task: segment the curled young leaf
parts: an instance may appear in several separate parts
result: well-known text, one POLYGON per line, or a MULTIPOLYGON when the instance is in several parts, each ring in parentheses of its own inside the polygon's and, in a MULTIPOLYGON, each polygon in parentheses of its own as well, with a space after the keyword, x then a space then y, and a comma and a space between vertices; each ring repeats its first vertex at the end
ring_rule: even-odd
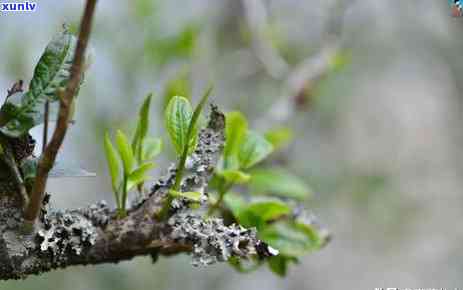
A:
POLYGON ((119 188, 121 180, 120 179, 121 167, 119 157, 117 152, 112 144, 108 133, 106 133, 104 139, 104 145, 105 153, 108 164, 109 171, 111 179, 112 188, 115 195, 117 203, 119 207, 119 188))
POLYGON ((124 175, 129 175, 132 171, 135 165, 136 164, 134 155, 131 147, 129 144, 127 137, 121 130, 117 130, 116 135, 116 145, 118 149, 124 168, 124 175))
POLYGON ((139 115, 136 132, 133 138, 132 143, 132 149, 137 159, 138 163, 141 163, 143 160, 143 152, 142 154, 144 141, 147 135, 149 128, 149 112, 152 96, 150 93, 145 99, 140 110, 139 115))

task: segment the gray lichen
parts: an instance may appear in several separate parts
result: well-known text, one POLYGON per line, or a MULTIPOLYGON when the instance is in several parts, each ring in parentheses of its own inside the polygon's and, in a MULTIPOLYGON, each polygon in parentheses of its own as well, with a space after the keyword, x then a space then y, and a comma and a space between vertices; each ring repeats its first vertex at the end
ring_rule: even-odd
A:
POLYGON ((257 253, 256 246, 259 242, 257 238, 255 229, 246 229, 239 225, 225 226, 222 220, 217 218, 204 219, 200 216, 189 213, 180 213, 173 216, 169 219, 168 223, 172 228, 172 232, 164 238, 173 240, 180 243, 193 244, 192 259, 193 266, 209 265, 218 262, 226 261, 232 256, 248 257, 257 253))
POLYGON ((54 261, 59 261, 69 253, 80 255, 82 251, 95 243, 97 236, 96 228, 89 219, 76 212, 69 212, 57 211, 50 214, 45 217, 45 228, 39 230, 37 234, 40 242, 40 250, 43 252, 52 252, 54 261))
MULTIPOLYGON (((128 211, 128 217, 121 219, 117 218, 114 210, 109 209, 105 202, 100 202, 85 208, 63 211, 52 210, 47 204, 49 196, 45 198, 40 220, 38 220, 32 233, 24 234, 21 230, 23 223, 20 199, 11 194, 0 197, 0 279, 23 278, 30 274, 37 274, 61 267, 86 264, 96 264, 126 260, 141 255, 170 255, 174 253, 191 252, 194 266, 207 265, 217 262, 226 261, 233 256, 248 258, 254 255, 261 257, 275 255, 276 251, 257 239, 255 229, 246 229, 238 225, 225 226, 222 220, 217 218, 205 218, 192 212, 186 199, 175 199, 175 207, 171 208, 168 221, 154 218, 164 204, 165 197, 172 186, 177 172, 175 166, 171 166, 166 175, 153 186, 149 194, 137 200, 128 211)), ((213 106, 209 126, 199 132, 197 148, 189 158, 184 177, 181 184, 181 191, 196 191, 202 193, 202 201, 206 203, 208 182, 212 175, 224 144, 224 115, 213 106)))
POLYGON ((103 227, 107 225, 109 221, 111 211, 106 201, 104 200, 103 200, 93 204, 86 208, 82 208, 77 210, 77 212, 79 212, 84 216, 92 221, 95 226, 101 226, 103 227))

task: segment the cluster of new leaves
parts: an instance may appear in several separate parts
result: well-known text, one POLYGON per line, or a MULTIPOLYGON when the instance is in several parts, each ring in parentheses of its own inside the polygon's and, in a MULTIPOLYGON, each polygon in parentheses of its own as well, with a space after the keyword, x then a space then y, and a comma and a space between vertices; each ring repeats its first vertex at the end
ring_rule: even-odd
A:
POLYGON ((210 214, 218 212, 224 217, 245 227, 257 229, 259 238, 279 251, 279 255, 269 257, 266 261, 260 260, 253 261, 250 265, 244 265, 241 261, 234 259, 229 262, 239 271, 248 272, 267 262, 271 270, 280 275, 285 275, 289 263, 296 262, 301 255, 320 248, 326 243, 328 237, 325 231, 318 226, 313 218, 304 213, 299 204, 309 197, 311 193, 309 186, 299 178, 282 168, 274 167, 256 166, 278 149, 286 145, 290 141, 292 133, 289 129, 281 128, 262 134, 248 129, 248 124, 244 116, 239 112, 231 112, 226 115, 226 143, 222 158, 213 180, 212 185, 216 192, 216 200, 209 209, 210 214))
MULTIPOLYGON (((209 186, 209 201, 205 206, 195 209, 209 215, 218 215, 229 223, 236 223, 248 228, 256 228, 259 238, 278 251, 278 255, 269 257, 263 260, 248 261, 248 265, 234 257, 229 263, 240 271, 247 272, 267 262, 272 271, 280 275, 285 275, 289 263, 297 262, 298 258, 308 252, 321 248, 326 242, 328 237, 323 229, 316 224, 315 220, 304 212, 299 204, 311 195, 310 187, 298 177, 279 167, 262 166, 264 160, 269 158, 275 152, 289 144, 292 138, 292 131, 287 128, 280 128, 261 134, 248 128, 248 121, 239 111, 226 113, 225 145, 221 158, 209 186)), ((166 129, 178 158, 175 182, 166 198, 163 210, 159 215, 161 219, 166 217, 174 199, 179 198, 185 199, 194 204, 199 204, 204 194, 199 192, 182 192, 181 183, 183 174, 188 157, 195 149, 198 135, 200 114, 211 92, 209 88, 194 109, 187 98, 180 96, 169 96, 164 115, 166 129)), ((125 155, 131 156, 132 152, 138 152, 143 145, 134 146, 137 142, 132 142, 132 149, 128 148, 124 135, 118 132, 117 142, 123 164, 125 155)), ((121 169, 115 163, 117 151, 113 149, 108 137, 105 139, 110 171, 118 173, 121 169)), ((147 126, 146 101, 141 110, 139 124, 134 138, 143 136, 147 126)), ((121 185, 120 180, 113 177, 113 187, 116 192, 121 185)), ((138 165, 149 164, 144 160, 138 160, 138 165)), ((130 173, 126 176, 130 180, 130 173)))
POLYGON ((170 196, 167 200, 163 214, 167 211, 173 198, 182 197, 198 203, 202 193, 194 192, 183 192, 179 191, 182 177, 188 155, 194 151, 197 142, 198 122, 201 112, 213 88, 209 88, 203 96, 194 111, 189 101, 185 97, 175 96, 170 99, 165 111, 165 119, 166 127, 177 154, 180 158, 177 167, 176 179, 173 187, 170 191, 170 196))
POLYGON ((148 137, 149 125, 149 112, 152 96, 150 93, 146 98, 140 110, 137 126, 135 133, 130 144, 126 135, 121 130, 117 130, 115 139, 116 149, 112 144, 109 133, 105 133, 104 146, 111 178, 113 191, 115 195, 116 204, 121 217, 126 215, 126 211, 128 194, 135 186, 138 186, 139 191, 143 191, 143 184, 148 178, 147 173, 155 166, 154 162, 150 161, 160 153, 162 148, 162 143, 161 139, 157 138, 148 137))
POLYGON ((45 101, 56 102, 60 99, 57 93, 60 88, 64 88, 69 80, 71 66, 74 56, 77 40, 73 35, 65 31, 58 35, 49 43, 35 68, 33 77, 29 85, 29 90, 25 93, 19 92, 9 97, 1 108, 0 113, 1 126, 0 131, 4 134, 11 137, 18 137, 24 135, 33 127, 43 122, 44 116, 44 105, 45 101))

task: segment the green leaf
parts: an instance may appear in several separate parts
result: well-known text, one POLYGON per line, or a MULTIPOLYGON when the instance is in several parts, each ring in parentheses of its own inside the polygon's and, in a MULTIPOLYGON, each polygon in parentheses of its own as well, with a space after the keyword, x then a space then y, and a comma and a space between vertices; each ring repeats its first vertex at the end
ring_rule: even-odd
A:
POLYGON ((229 265, 234 268, 234 269, 240 273, 250 273, 256 270, 263 264, 263 260, 255 259, 242 259, 236 256, 231 256, 228 261, 229 265))
POLYGON ((145 181, 150 177, 146 175, 148 171, 152 169, 155 165, 152 161, 147 163, 143 164, 138 168, 131 173, 128 177, 126 187, 126 191, 130 191, 133 187, 145 181))
POLYGON ((124 168, 124 175, 128 176, 132 171, 136 163, 135 158, 127 137, 121 130, 117 130, 116 135, 116 143, 124 168))
POLYGON ((232 212, 233 216, 237 217, 238 216, 240 215, 241 211, 245 209, 247 205, 246 201, 238 194, 233 192, 228 192, 224 197, 224 202, 228 209, 232 212))
MULTIPOLYGON (((177 173, 175 178, 175 182, 173 186, 173 190, 178 190, 180 184, 184 169, 187 156, 190 152, 194 151, 196 145, 197 133, 197 122, 204 106, 212 90, 211 86, 205 93, 196 107, 193 114, 188 122, 188 127, 186 137, 186 141, 181 145, 183 146, 180 159, 177 168, 177 173)), ((174 107, 176 102, 177 102, 175 97, 171 102, 174 107)), ((189 104, 188 100, 184 99, 183 103, 189 104)), ((167 112, 169 110, 170 104, 169 104, 167 112)), ((174 113, 177 110, 173 109, 174 113)), ((177 123, 183 123, 181 121, 177 123)), ((175 123, 174 121, 169 123, 175 123)))
POLYGON ((169 103, 166 109, 165 114, 165 121, 167 130, 171 139, 171 141, 178 155, 181 156, 186 145, 192 148, 196 138, 192 138, 192 140, 188 140, 188 133, 190 122, 192 118, 193 113, 192 108, 190 102, 186 98, 178 96, 174 96, 169 103))
POLYGON ((257 133, 252 131, 248 131, 244 141, 240 147, 239 155, 239 159, 240 167, 245 169, 249 168, 253 166, 267 157, 273 151, 273 147, 271 143, 267 141, 264 137, 257 133))
POLYGON ((258 230, 264 227, 267 222, 275 220, 283 216, 288 215, 291 211, 290 207, 286 204, 280 201, 268 201, 256 202, 252 203, 244 209, 240 211, 239 215, 236 217, 239 221, 240 224, 246 227, 256 227, 258 230))
POLYGON ((263 230, 259 231, 259 237, 272 247, 280 251, 280 254, 287 256, 295 257, 300 256, 306 253, 319 248, 320 243, 318 238, 314 232, 307 229, 306 226, 301 224, 290 221, 282 221, 266 226, 263 230))
POLYGON ((158 138, 147 138, 144 143, 143 146, 143 153, 142 160, 150 160, 152 159, 161 153, 162 149, 162 140, 158 138))
POLYGON ((46 100, 52 101, 58 101, 57 90, 66 86, 70 76, 70 71, 77 43, 77 39, 67 31, 55 37, 48 45, 35 68, 33 77, 29 85, 29 91, 20 96, 20 102, 10 102, 8 99, 0 111, 0 119, 9 120, 4 127, 0 128, 2 133, 12 137, 17 137, 22 135, 43 121, 43 108, 46 100))
POLYGON ((121 166, 117 152, 113 146, 110 139, 109 135, 106 131, 104 139, 104 147, 110 175, 111 179, 112 188, 115 195, 117 205, 120 206, 119 190, 121 166))
POLYGON ((169 190, 169 194, 173 197, 175 198, 182 197, 195 202, 199 202, 201 199, 202 194, 198 192, 182 192, 173 190, 169 190))
POLYGON ((187 151, 186 152, 184 148, 184 154, 188 152, 192 152, 193 151, 196 144, 197 134, 198 128, 197 124, 202 111, 212 91, 213 87, 211 85, 206 91, 199 102, 194 111, 188 128, 187 139, 188 140, 190 140, 189 145, 190 149, 189 147, 187 151))
POLYGON ((251 193, 259 195, 263 194, 267 194, 296 199, 299 200, 303 200, 309 197, 312 193, 310 187, 302 180, 298 177, 289 173, 285 170, 280 168, 274 168, 270 169, 257 169, 251 171, 251 179, 249 183, 251 193))
POLYGON ((226 182, 233 184, 244 184, 248 182, 250 180, 251 176, 239 170, 221 170, 223 171, 218 171, 218 175, 219 175, 224 178, 226 182))
POLYGON ((273 129, 265 133, 265 137, 273 146, 275 150, 280 149, 285 147, 290 143, 292 142, 294 135, 293 131, 290 128, 282 127, 280 128, 273 129))
POLYGON ((238 111, 226 113, 226 123, 225 134, 226 140, 224 149, 223 154, 223 169, 238 169, 239 165, 238 156, 239 151, 247 131, 248 125, 246 118, 238 111))
POLYGON ((273 256, 268 258, 268 265, 272 272, 282 277, 286 276, 289 264, 290 263, 297 263, 297 259, 293 257, 289 257, 279 254, 281 255, 273 256))
POLYGON ((136 132, 133 138, 132 143, 132 149, 136 157, 138 162, 141 163, 142 161, 142 147, 147 134, 149 129, 149 112, 152 96, 150 93, 145 99, 140 110, 138 122, 136 132))

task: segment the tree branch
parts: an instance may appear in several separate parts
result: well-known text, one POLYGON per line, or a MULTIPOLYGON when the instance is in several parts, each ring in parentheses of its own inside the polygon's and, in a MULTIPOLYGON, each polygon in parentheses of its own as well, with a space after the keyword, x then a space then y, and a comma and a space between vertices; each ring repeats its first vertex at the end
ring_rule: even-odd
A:
POLYGON ((344 1, 340 0, 334 3, 331 11, 333 11, 325 24, 323 41, 318 52, 306 58, 289 71, 283 85, 284 92, 262 117, 258 121, 258 127, 268 128, 277 123, 285 122, 306 102, 307 92, 313 88, 325 77, 332 67, 332 61, 337 54, 343 49, 342 33, 345 15, 350 7, 355 3, 355 0, 344 1))
POLYGON ((62 144, 68 128, 72 102, 80 83, 82 74, 85 53, 91 30, 92 22, 96 4, 96 0, 88 0, 85 9, 84 14, 82 18, 76 51, 71 69, 70 79, 65 90, 57 92, 60 98, 60 103, 57 124, 49 144, 47 144, 39 160, 38 164, 37 173, 31 195, 31 199, 28 207, 25 213, 25 219, 27 223, 34 224, 40 212, 49 172, 54 164, 57 154, 62 144))
MULTIPOLYGON (((126 218, 118 219, 115 210, 110 210, 106 203, 101 202, 86 208, 61 211, 44 210, 34 232, 24 234, 21 230, 22 220, 20 210, 15 205, 17 195, 0 197, 0 279, 16 279, 74 265, 96 264, 117 262, 131 259, 137 256, 150 255, 155 258, 159 255, 169 256, 180 253, 191 253, 194 265, 205 265, 228 260, 232 255, 247 258, 256 255, 262 257, 270 255, 271 251, 269 247, 257 239, 255 229, 246 229, 237 225, 225 226, 220 218, 203 219, 199 214, 201 210, 191 210, 186 199, 175 199, 165 221, 159 221, 154 217, 162 208, 165 198, 175 179, 176 167, 170 167, 167 175, 159 180, 152 188, 149 194, 134 204, 129 210, 126 218)), ((223 114, 213 106, 208 126, 199 133, 197 149, 189 158, 188 164, 181 186, 182 190, 203 192, 203 203, 207 204, 207 186, 223 149, 225 120, 223 114)))

